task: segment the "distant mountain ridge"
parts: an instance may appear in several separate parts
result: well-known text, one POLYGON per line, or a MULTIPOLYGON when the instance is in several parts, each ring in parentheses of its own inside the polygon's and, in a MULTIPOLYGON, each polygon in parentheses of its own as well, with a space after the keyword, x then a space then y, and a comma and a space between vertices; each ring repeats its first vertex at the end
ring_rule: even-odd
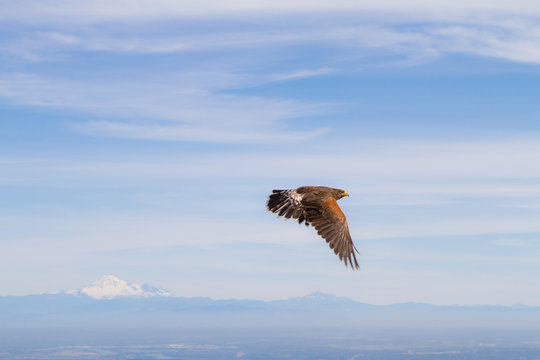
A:
POLYGON ((278 306, 286 304, 292 307, 309 305, 318 306, 335 306, 342 307, 347 305, 368 307, 412 309, 417 308, 460 308, 511 309, 515 310, 524 309, 540 309, 540 306, 515 305, 511 306, 497 305, 436 305, 418 302, 409 302, 384 305, 375 305, 356 301, 351 299, 317 291, 302 296, 285 299, 267 301, 252 299, 241 300, 233 299, 213 299, 205 297, 176 297, 167 289, 155 287, 147 283, 140 285, 124 281, 113 275, 106 275, 101 278, 80 289, 61 291, 53 293, 38 295, 14 296, 0 296, 0 298, 17 298, 62 295, 68 295, 77 297, 83 296, 98 300, 113 300, 145 298, 166 298, 187 301, 191 303, 198 302, 207 305, 211 303, 222 304, 252 304, 278 306))
POLYGON ((352 327, 386 328, 481 327, 491 328, 498 327, 529 328, 540 329, 540 307, 487 305, 466 306, 452 305, 444 306, 410 302, 387 305, 374 305, 319 292, 315 292, 304 296, 272 301, 254 300, 216 300, 205 297, 174 297, 169 291, 149 285, 140 285, 124 282, 111 274, 80 289, 48 294, 20 296, 0 296, 0 328, 27 326, 37 327, 58 326, 70 327, 83 326, 103 327, 116 326, 181 326, 185 327, 246 326, 261 326, 352 327))
MULTIPOLYGON (((63 294, 77 296, 87 296, 99 300, 104 299, 111 300, 117 298, 132 298, 165 297, 173 297, 172 293, 168 290, 163 288, 158 288, 148 284, 140 285, 124 281, 113 275, 106 275, 99 279, 80 289, 61 291, 53 294, 63 294)), ((294 303, 298 304, 303 303, 323 304, 352 303, 358 303, 353 300, 346 297, 340 297, 330 294, 317 291, 304 296, 281 300, 270 301, 267 303, 294 303)), ((212 300, 208 298, 211 301, 218 301, 228 302, 241 301, 248 302, 252 301, 265 303, 265 301, 257 300, 212 300)))

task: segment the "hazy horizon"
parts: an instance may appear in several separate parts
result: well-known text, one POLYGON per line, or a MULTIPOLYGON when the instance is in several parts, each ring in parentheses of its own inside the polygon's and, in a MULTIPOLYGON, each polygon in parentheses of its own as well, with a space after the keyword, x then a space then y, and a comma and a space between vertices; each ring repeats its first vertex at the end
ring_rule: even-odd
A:
MULTIPOLYGON (((191 298, 206 298, 218 301, 224 300, 247 301, 252 300, 266 302, 299 299, 306 299, 330 301, 344 300, 346 301, 350 300, 359 304, 363 304, 375 306, 387 306, 405 304, 417 304, 446 307, 494 307, 503 306, 500 304, 462 304, 450 303, 436 304, 416 302, 404 302, 380 304, 372 304, 345 296, 337 296, 331 293, 324 292, 317 290, 297 296, 285 298, 266 299, 250 298, 237 298, 233 297, 223 298, 196 296, 188 296, 173 293, 165 288, 155 287, 150 283, 139 284, 125 281, 113 275, 105 275, 99 279, 75 289, 60 289, 51 292, 20 295, 0 295, 0 297, 17 297, 47 295, 62 295, 85 296, 98 300, 127 299, 142 299, 152 297, 191 298), (106 283, 113 279, 114 284, 106 283)), ((532 308, 540 307, 535 305, 529 306, 519 303, 504 306, 509 308, 517 307, 520 308, 524 306, 532 308)))

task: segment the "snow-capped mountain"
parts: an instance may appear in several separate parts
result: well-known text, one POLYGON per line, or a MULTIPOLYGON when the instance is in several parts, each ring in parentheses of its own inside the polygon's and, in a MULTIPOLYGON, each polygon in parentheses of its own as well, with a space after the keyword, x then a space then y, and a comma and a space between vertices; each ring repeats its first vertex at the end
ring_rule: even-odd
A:
POLYGON ((67 294, 79 296, 80 295, 85 295, 97 299, 112 299, 120 296, 124 297, 142 297, 165 296, 170 296, 172 295, 167 289, 157 288, 147 284, 140 285, 126 282, 112 275, 107 275, 100 279, 81 289, 66 291, 67 294))
POLYGON ((351 301, 351 300, 345 297, 338 297, 334 295, 317 291, 309 294, 302 297, 296 298, 295 299, 308 301, 325 302, 334 302, 347 301, 351 301))

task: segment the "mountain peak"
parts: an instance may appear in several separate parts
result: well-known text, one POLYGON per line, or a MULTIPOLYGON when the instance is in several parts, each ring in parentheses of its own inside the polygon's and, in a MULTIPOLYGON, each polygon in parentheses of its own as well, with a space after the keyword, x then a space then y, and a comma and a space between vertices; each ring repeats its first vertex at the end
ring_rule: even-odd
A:
POLYGON ((301 297, 294 298, 291 300, 300 301, 320 302, 334 302, 332 303, 347 301, 351 301, 351 300, 345 297, 340 297, 327 293, 317 291, 301 297))
POLYGON ((328 293, 325 293, 318 291, 305 295, 303 298, 305 299, 316 300, 333 300, 337 299, 337 297, 333 295, 328 293))
POLYGON ((81 289, 67 291, 66 294, 77 295, 85 295, 97 299, 110 299, 121 296, 132 297, 172 296, 170 292, 164 289, 155 287, 145 284, 141 286, 137 284, 128 283, 120 279, 113 275, 106 275, 100 279, 81 289))

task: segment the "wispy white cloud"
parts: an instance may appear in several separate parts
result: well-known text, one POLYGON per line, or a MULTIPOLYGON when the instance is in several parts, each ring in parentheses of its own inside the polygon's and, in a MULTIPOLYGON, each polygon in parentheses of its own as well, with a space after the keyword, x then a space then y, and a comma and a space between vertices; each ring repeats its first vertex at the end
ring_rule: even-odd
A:
POLYGON ((459 24, 444 26, 438 26, 430 29, 431 34, 438 43, 438 48, 443 52, 469 54, 473 54, 490 57, 500 58, 517 62, 540 63, 540 52, 535 45, 540 39, 540 27, 538 19, 533 20, 529 19, 510 19, 494 20, 491 22, 475 24, 459 24))
POLYGON ((320 69, 312 70, 301 70, 290 73, 279 74, 274 77, 278 81, 303 78, 318 76, 327 74, 332 72, 335 70, 330 68, 325 67, 320 69))
POLYGON ((341 140, 338 147, 335 142, 305 146, 311 153, 293 154, 281 151, 244 153, 217 153, 199 154, 188 157, 162 156, 158 158, 138 158, 122 157, 102 159, 78 159, 74 161, 64 158, 2 158, 0 161, 8 161, 11 165, 0 178, 0 181, 19 174, 23 177, 34 168, 41 178, 28 176, 28 180, 47 181, 47 175, 56 174, 85 178, 107 174, 120 177, 124 176, 143 175, 142 179, 179 178, 212 178, 218 175, 222 178, 272 179, 277 176, 287 182, 300 180, 309 177, 327 181, 348 178, 350 192, 374 191, 390 195, 398 193, 405 194, 433 194, 511 197, 539 196, 539 185, 531 181, 540 177, 540 167, 531 166, 540 162, 540 144, 533 140, 511 140, 497 139, 490 141, 449 141, 443 142, 421 141, 363 140, 355 139, 356 144, 341 140), (530 183, 508 183, 522 180, 530 183), (279 175, 274 169, 279 164, 279 175), (370 189, 361 188, 370 183, 370 189))
MULTIPOLYGON (((166 74, 132 73, 134 80, 102 78, 68 80, 28 74, 0 74, 0 97, 12 103, 27 106, 43 106, 95 115, 94 121, 74 124, 73 129, 89 135, 141 139, 222 142, 295 142, 318 136, 329 130, 323 126, 306 132, 291 131, 293 119, 328 112, 329 104, 306 103, 294 100, 224 94, 229 90, 277 81, 292 81, 300 78, 320 76, 357 66, 353 63, 359 58, 386 53, 386 60, 378 61, 389 65, 415 65, 453 53, 494 57, 521 62, 540 63, 540 53, 534 45, 540 41, 540 24, 531 14, 500 13, 509 3, 494 4, 485 16, 477 18, 466 12, 481 9, 484 5, 440 3, 436 6, 448 7, 456 11, 453 16, 435 21, 429 11, 414 17, 379 16, 374 21, 350 19, 343 11, 388 12, 388 4, 375 3, 360 5, 347 1, 333 5, 318 3, 308 9, 307 4, 288 5, 284 3, 273 4, 239 2, 226 5, 214 4, 217 18, 236 8, 245 14, 271 9, 276 12, 312 14, 332 10, 345 19, 342 23, 333 20, 309 21, 305 18, 282 27, 269 13, 259 27, 253 27, 241 22, 230 28, 200 26, 199 30, 179 31, 126 32, 115 26, 96 26, 60 25, 53 21, 39 30, 22 29, 5 38, 3 46, 6 52, 32 60, 47 59, 61 59, 75 51, 120 53, 128 55, 178 53, 205 51, 232 53, 233 60, 208 64, 184 63, 177 74, 166 74), (256 49, 284 49, 306 45, 312 49, 323 47, 332 49, 331 55, 321 55, 310 60, 309 66, 268 69, 267 54, 245 57, 245 51, 256 49)), ((165 20, 170 17, 209 15, 198 5, 181 6, 174 2, 164 1, 155 8, 142 1, 133 4, 134 18, 125 17, 118 9, 125 9, 123 2, 100 3, 91 5, 57 2, 57 8, 49 4, 32 7, 28 14, 71 14, 75 18, 83 13, 105 22, 120 18, 130 23, 144 19, 165 20)), ((24 17, 12 3, 11 21, 23 21, 24 17)), ((166 28, 166 22, 159 25, 156 29, 166 28)), ((418 1, 429 8, 429 4, 418 1)))
MULTIPOLYGON (((284 28, 270 23, 262 29, 238 26, 242 29, 221 29, 210 31, 201 30, 200 32, 193 31, 186 34, 179 35, 168 33, 136 33, 127 35, 123 32, 113 29, 106 31, 97 29, 91 32, 74 29, 67 32, 54 29, 50 31, 26 32, 11 40, 5 40, 4 46, 6 53, 21 54, 47 54, 64 53, 72 51, 104 52, 138 54, 158 54, 192 52, 224 51, 283 47, 299 45, 322 46, 335 46, 339 48, 376 49, 386 48, 391 51, 404 52, 407 48, 416 49, 417 52, 429 44, 430 38, 419 32, 407 31, 399 31, 392 28, 392 24, 383 25, 367 24, 321 24, 315 27, 310 24, 298 25, 284 28)), ((312 72, 311 76, 318 74, 312 72)))
MULTIPOLYGON (((301 133, 287 130, 286 121, 299 117, 323 113, 326 105, 279 99, 220 94, 216 92, 220 87, 219 73, 215 76, 216 82, 206 85, 212 74, 203 74, 198 81, 191 83, 192 79, 197 79, 197 74, 190 73, 187 80, 176 74, 178 84, 174 79, 166 81, 154 80, 116 83, 110 79, 91 81, 85 80, 77 82, 24 74, 8 75, 0 76, 0 96, 15 104, 48 107, 115 118, 115 120, 92 121, 74 124, 73 128, 87 134, 141 139, 202 141, 211 142, 283 142, 300 141, 324 133, 328 129, 320 128, 301 133)), ((222 79, 225 83, 231 81, 239 84, 244 80, 234 80, 232 75, 229 80, 222 79)))
POLYGON ((446 183, 444 181, 433 183, 432 181, 415 183, 401 184, 394 183, 381 185, 380 183, 369 186, 369 188, 361 187, 354 187, 349 191, 362 196, 362 201, 365 202, 367 197, 369 203, 378 205, 387 203, 390 204, 396 204, 397 197, 403 200, 405 204, 415 205, 428 204, 432 203, 437 204, 446 203, 456 196, 476 198, 495 197, 502 199, 520 199, 527 202, 523 203, 507 203, 506 206, 513 207, 532 207, 535 199, 540 199, 540 185, 534 184, 512 183, 482 179, 472 183, 460 181, 454 181, 450 180, 446 183), (416 198, 419 202, 411 200, 416 198), (407 202, 408 198, 412 203, 407 202))
POLYGON ((94 121, 81 124, 72 125, 77 130, 86 134, 117 137, 122 138, 142 139, 203 142, 230 143, 253 143, 270 142, 275 143, 303 141, 323 134, 329 130, 325 128, 312 131, 299 132, 291 131, 278 131, 278 129, 269 131, 263 131, 253 128, 246 129, 226 125, 205 127, 196 125, 181 125, 139 124, 105 121, 94 121))
MULTIPOLYGON (((503 238, 496 239, 494 242, 496 245, 504 247, 530 248, 533 247, 533 242, 530 240, 526 240, 521 238, 517 238, 501 237, 503 238)), ((537 244, 540 245, 540 241, 536 241, 537 244)))
MULTIPOLYGON (((540 39, 540 6, 527 1, 519 3, 499 2, 495 4, 438 2, 434 3, 418 0, 418 8, 392 1, 361 4, 345 1, 341 4, 298 4, 291 6, 284 3, 271 5, 264 2, 253 3, 240 1, 226 6, 212 2, 213 6, 173 3, 166 1, 150 6, 144 0, 131 5, 128 11, 121 1, 91 5, 58 1, 56 5, 31 6, 29 11, 18 13, 19 5, 6 8, 4 21, 25 21, 25 16, 48 19, 40 31, 25 30, 13 38, 7 37, 3 45, 4 51, 32 59, 46 58, 75 50, 81 51, 141 54, 156 54, 201 51, 236 51, 244 49, 279 48, 296 45, 322 46, 331 47, 338 58, 339 52, 354 51, 359 56, 366 56, 365 51, 384 51, 402 57, 400 64, 416 64, 454 53, 500 58, 519 62, 540 63, 540 55, 535 45, 540 39), (236 26, 220 28, 220 24, 191 30, 166 30, 140 33, 135 30, 128 34, 114 26, 79 27, 81 23, 121 21, 135 24, 141 21, 164 21, 163 25, 156 25, 158 29, 167 29, 167 20, 178 18, 192 18, 199 21, 207 15, 213 20, 229 17, 232 11, 236 15, 236 26), (258 26, 250 26, 246 20, 254 14, 265 14, 258 26), (295 20, 285 25, 276 19, 278 13, 288 14, 295 20), (318 18, 317 13, 331 11, 343 20, 318 18), (70 20, 78 19, 84 13, 83 18, 71 25, 53 20, 57 15, 70 20), (350 16, 350 11, 359 13, 355 18, 350 16)), ((331 63, 330 67, 343 66, 343 64, 331 63)))
POLYGON ((472 12, 484 13, 488 12, 528 14, 540 13, 540 7, 537 2, 526 0, 511 1, 507 0, 485 1, 456 1, 444 0, 435 2, 424 0, 415 0, 405 3, 394 0, 377 1, 373 0, 359 2, 351 0, 325 1, 302 0, 293 2, 282 0, 273 1, 257 0, 240 0, 228 1, 206 0, 201 2, 161 0, 152 1, 144 0, 129 1, 129 6, 123 0, 86 2, 80 1, 54 0, 37 4, 29 0, 13 2, 3 2, 2 20, 35 21, 45 23, 61 19, 72 22, 90 23, 108 21, 145 20, 150 21, 180 18, 194 18, 239 17, 274 14, 296 14, 361 13, 370 12, 376 13, 404 14, 411 19, 427 15, 438 18, 472 12))
POLYGON ((404 222, 373 221, 369 222, 356 223, 359 230, 354 231, 355 238, 360 239, 375 239, 417 237, 464 236, 471 235, 502 234, 504 233, 509 234, 540 232, 540 226, 536 220, 539 214, 533 214, 520 217, 501 215, 471 217, 445 213, 445 215, 431 219, 424 217, 420 220, 414 221, 409 220, 404 222))
MULTIPOLYGON (((211 184, 214 192, 229 192, 227 181, 241 179, 244 191, 261 197, 256 199, 244 199, 241 208, 262 210, 262 202, 270 186, 286 187, 320 183, 344 187, 353 196, 342 204, 347 212, 355 215, 350 219, 355 239, 472 235, 535 232, 540 231, 536 207, 523 208, 519 213, 508 212, 508 206, 534 204, 540 202, 540 188, 535 181, 540 175, 539 168, 531 165, 539 162, 540 147, 536 141, 494 140, 490 142, 421 142, 363 141, 359 147, 343 144, 336 150, 319 149, 311 155, 298 155, 278 152, 273 154, 212 153, 177 157, 160 155, 156 157, 86 159, 50 158, 2 158, 0 162, 9 165, 0 167, 0 182, 6 185, 73 188, 78 187, 102 188, 153 185, 164 183, 182 183, 184 187, 201 179, 220 179, 211 184), (381 205, 387 207, 385 218, 366 216, 366 209, 381 205), (426 209, 438 209, 424 213, 417 206, 414 214, 407 210, 408 216, 395 207, 421 205, 426 209), (491 210, 486 209, 485 204, 491 204, 491 210)), ((197 206, 227 211, 228 203, 214 203, 200 198, 197 206)), ((166 202, 175 204, 186 200, 161 199, 166 202)), ((175 231, 159 224, 170 233, 175 231)), ((220 232, 221 239, 226 238, 225 232, 220 232)), ((182 225, 185 231, 193 226, 182 225)))
POLYGON ((536 265, 540 260, 540 254, 521 254, 517 255, 503 254, 486 254, 466 252, 456 253, 431 252, 419 251, 413 251, 401 249, 394 251, 381 247, 376 247, 373 249, 379 251, 375 254, 370 254, 372 260, 398 261, 405 258, 411 261, 426 262, 424 261, 444 262, 452 264, 462 263, 487 263, 508 264, 514 263, 521 264, 532 264, 536 265))
MULTIPOLYGON (((540 199, 540 188, 535 181, 540 175, 539 168, 531 165, 538 163, 540 152, 538 142, 495 140, 491 142, 449 142, 445 143, 419 142, 362 142, 362 147, 354 149, 345 144, 329 152, 321 148, 311 156, 280 153, 270 154, 212 153, 177 157, 167 156, 107 159, 4 158, 0 161, 8 166, 0 167, 0 182, 6 185, 75 188, 143 187, 147 185, 181 183, 184 188, 202 179, 220 179, 212 183, 213 192, 229 193, 227 182, 241 179, 244 191, 260 198, 243 200, 242 209, 262 209, 262 201, 271 187, 287 187, 311 184, 327 184, 346 188, 352 197, 343 203, 344 209, 355 216, 351 217, 352 231, 357 239, 376 239, 398 237, 445 236, 534 232, 540 231, 536 207, 524 208, 517 213, 508 211, 508 207, 538 203, 540 199), (364 212, 373 206, 386 206, 386 217, 368 216, 364 212), (416 207, 414 212, 395 209, 403 205, 416 207)), ((227 211, 228 203, 216 203, 200 198, 197 206, 227 211)), ((175 204, 186 200, 162 198, 167 203, 175 204)))

